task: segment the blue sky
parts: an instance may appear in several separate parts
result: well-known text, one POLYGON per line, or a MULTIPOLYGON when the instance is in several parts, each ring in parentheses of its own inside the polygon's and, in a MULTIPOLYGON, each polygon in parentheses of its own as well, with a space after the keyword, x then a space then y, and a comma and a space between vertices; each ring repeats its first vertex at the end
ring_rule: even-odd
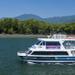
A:
POLYGON ((18 16, 22 14, 34 14, 39 16, 42 17, 46 18, 46 17, 61 16, 75 15, 75 0, 0 0, 0 18, 3 17, 13 17, 18 16))

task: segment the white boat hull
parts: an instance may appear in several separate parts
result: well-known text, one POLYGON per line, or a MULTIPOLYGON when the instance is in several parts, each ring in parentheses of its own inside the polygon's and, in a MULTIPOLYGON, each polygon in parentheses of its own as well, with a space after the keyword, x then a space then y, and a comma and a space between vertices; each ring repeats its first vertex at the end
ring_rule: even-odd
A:
POLYGON ((20 58, 22 59, 22 60, 26 62, 41 63, 75 63, 75 57, 71 56, 63 57, 35 57, 25 56, 20 58))

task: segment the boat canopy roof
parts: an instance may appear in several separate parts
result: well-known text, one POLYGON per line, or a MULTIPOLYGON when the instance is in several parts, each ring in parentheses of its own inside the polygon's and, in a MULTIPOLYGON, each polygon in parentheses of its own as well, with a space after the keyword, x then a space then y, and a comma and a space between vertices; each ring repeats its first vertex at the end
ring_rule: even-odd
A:
POLYGON ((52 36, 50 35, 46 37, 48 38, 38 38, 38 40, 43 41, 62 41, 69 40, 73 40, 74 41, 75 40, 75 36, 71 36, 62 34, 55 34, 52 36))
POLYGON ((58 41, 62 39, 57 39, 45 38, 38 38, 39 41, 58 41))
POLYGON ((47 38, 38 38, 39 41, 62 41, 71 40, 75 41, 75 38, 71 38, 59 39, 47 38))

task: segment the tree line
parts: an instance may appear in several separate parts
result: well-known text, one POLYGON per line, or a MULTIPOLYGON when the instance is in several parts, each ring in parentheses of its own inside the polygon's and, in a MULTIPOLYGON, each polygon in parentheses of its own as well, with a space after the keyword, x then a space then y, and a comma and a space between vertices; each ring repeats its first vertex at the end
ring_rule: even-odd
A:
POLYGON ((20 20, 13 18, 3 18, 5 19, 0 19, 0 34, 4 33, 7 34, 48 34, 53 33, 64 32, 68 34, 75 34, 75 23, 68 23, 58 24, 48 23, 44 21, 35 20, 35 19, 24 20, 20 20))

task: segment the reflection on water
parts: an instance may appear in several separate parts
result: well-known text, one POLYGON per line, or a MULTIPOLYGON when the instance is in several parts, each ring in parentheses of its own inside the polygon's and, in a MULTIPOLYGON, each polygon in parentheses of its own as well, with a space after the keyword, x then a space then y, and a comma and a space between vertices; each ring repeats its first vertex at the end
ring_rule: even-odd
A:
POLYGON ((26 38, 0 38, 0 75, 75 75, 75 64, 62 64, 58 63, 52 64, 48 63, 50 64, 27 64, 23 62, 21 62, 19 61, 17 56, 16 53, 17 51, 21 50, 25 50, 26 48, 31 46, 34 41, 35 43, 36 39, 26 38))

